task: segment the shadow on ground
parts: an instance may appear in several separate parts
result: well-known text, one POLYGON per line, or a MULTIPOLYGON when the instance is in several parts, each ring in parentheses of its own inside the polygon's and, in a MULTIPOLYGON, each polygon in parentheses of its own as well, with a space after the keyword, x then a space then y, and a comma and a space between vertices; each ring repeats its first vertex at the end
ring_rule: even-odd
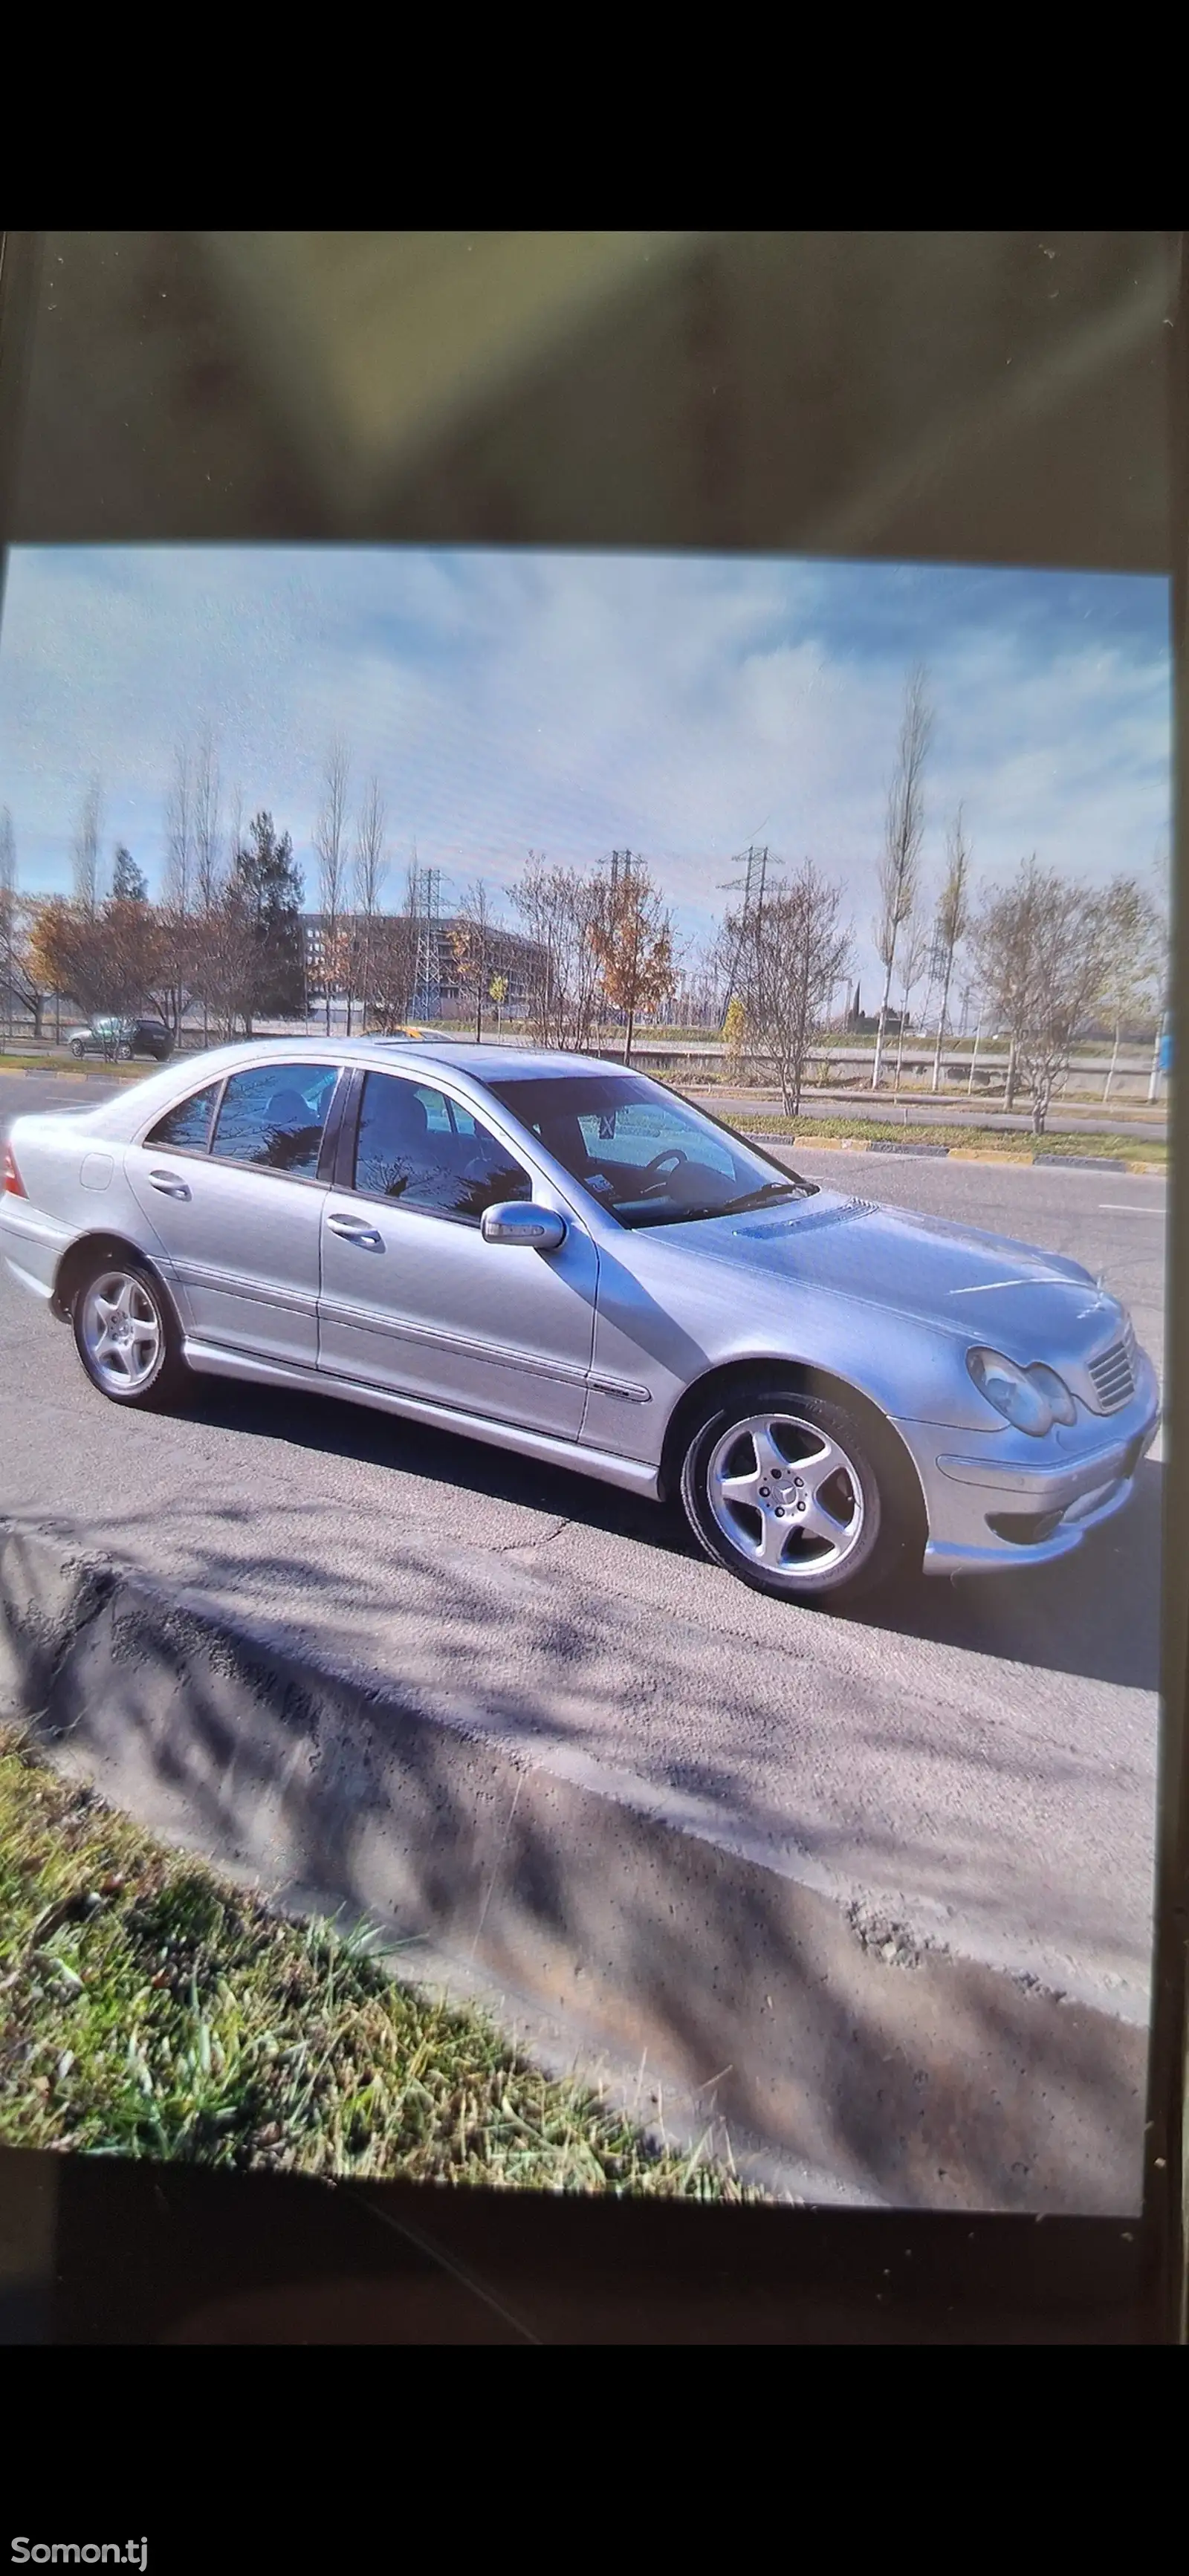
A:
MULTIPOLYGON (((1048 1567, 1010 1569, 990 1576, 904 1580, 843 1615, 869 1628, 1144 1690, 1159 1688, 1162 1467, 1147 1459, 1141 1466, 1132 1503, 1117 1521, 1089 1534, 1076 1554, 1048 1567)), ((632 1540, 643 1548, 692 1564, 707 1583, 712 1580, 677 1505, 659 1506, 563 1469, 546 1466, 456 1435, 321 1396, 302 1399, 300 1408, 284 1392, 233 1386, 212 1379, 202 1383, 188 1409, 219 1428, 353 1459, 470 1494, 517 1505, 632 1540)))

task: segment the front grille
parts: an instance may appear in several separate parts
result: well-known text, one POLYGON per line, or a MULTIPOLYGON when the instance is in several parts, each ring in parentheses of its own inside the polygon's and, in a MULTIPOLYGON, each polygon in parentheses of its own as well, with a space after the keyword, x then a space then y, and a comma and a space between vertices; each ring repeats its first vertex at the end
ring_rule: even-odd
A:
POLYGON ((1132 1398, 1135 1388, 1135 1341, 1133 1331, 1129 1323, 1122 1339, 1089 1364, 1089 1373, 1094 1386, 1100 1409, 1106 1413, 1117 1410, 1132 1398))

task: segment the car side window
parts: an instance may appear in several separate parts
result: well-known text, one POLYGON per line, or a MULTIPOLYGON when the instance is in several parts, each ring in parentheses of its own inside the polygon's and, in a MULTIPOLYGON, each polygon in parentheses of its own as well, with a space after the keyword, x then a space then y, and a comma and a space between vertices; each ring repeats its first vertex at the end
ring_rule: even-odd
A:
POLYGON ((145 1141, 147 1146, 205 1153, 209 1143, 212 1119, 219 1088, 215 1082, 171 1107, 151 1130, 145 1141))
POLYGON ((214 1159, 227 1159, 299 1177, 315 1177, 327 1111, 334 1089, 337 1069, 329 1064, 275 1063, 230 1076, 226 1084, 211 1149, 214 1159))
POLYGON ((477 1223, 487 1208, 503 1201, 531 1199, 531 1181, 505 1144, 470 1113, 429 1087, 386 1074, 369 1073, 365 1078, 356 1151, 355 1187, 368 1195, 388 1198, 417 1211, 477 1223))

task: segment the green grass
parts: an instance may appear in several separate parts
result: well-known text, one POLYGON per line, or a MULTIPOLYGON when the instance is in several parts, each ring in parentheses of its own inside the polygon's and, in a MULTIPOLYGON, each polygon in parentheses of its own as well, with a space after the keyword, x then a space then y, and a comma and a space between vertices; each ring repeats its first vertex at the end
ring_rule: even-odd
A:
POLYGON ((88 1072, 108 1078, 134 1079, 145 1072, 157 1069, 152 1059, 138 1058, 131 1063, 108 1061, 97 1055, 90 1055, 81 1060, 73 1058, 67 1050, 51 1050, 47 1053, 7 1052, 0 1048, 0 1072, 28 1071, 54 1074, 68 1071, 73 1076, 85 1076, 88 1072))
POLYGON ((282 2170, 327 2178, 380 2178, 736 2202, 764 2197, 701 2153, 664 2150, 578 2081, 554 2081, 532 2067, 482 2014, 444 2004, 393 1981, 362 1936, 343 1936, 325 1921, 294 1925, 222 1881, 209 1867, 165 1850, 86 1787, 59 1779, 11 1729, 0 1732, 0 2140, 7 2146, 186 2161, 219 2168, 282 2170))
POLYGON ((885 1141, 890 1144, 939 1144, 970 1151, 992 1151, 1027 1160, 1035 1153, 1150 1162, 1157 1169, 1167 1163, 1165 1140, 1122 1133, 1104 1134, 1054 1130, 1038 1138, 1029 1131, 1006 1131, 960 1124, 885 1122, 846 1116, 806 1119, 759 1113, 734 1119, 730 1123, 748 1134, 798 1139, 805 1144, 851 1137, 863 1142, 885 1141))

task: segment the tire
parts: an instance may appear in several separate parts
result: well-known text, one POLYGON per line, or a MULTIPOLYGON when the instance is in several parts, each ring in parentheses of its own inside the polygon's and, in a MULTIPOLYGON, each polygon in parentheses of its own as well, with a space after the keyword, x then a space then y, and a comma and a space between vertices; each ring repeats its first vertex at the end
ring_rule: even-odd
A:
POLYGON ((182 1338, 173 1306, 156 1274, 129 1253, 114 1251, 94 1265, 77 1288, 72 1305, 72 1323, 77 1353, 92 1384, 109 1400, 128 1409, 165 1409, 181 1400, 191 1376, 182 1353, 182 1338))
POLYGON ((696 1427, 684 1456, 679 1487, 686 1516, 702 1552, 752 1588, 793 1603, 840 1605, 863 1596, 888 1579, 905 1560, 913 1526, 883 1443, 844 1405, 768 1380, 732 1390, 696 1427))
POLYGON ((85 1057, 86 1051, 85 1041, 75 1040, 70 1042, 69 1051, 76 1060, 81 1060, 85 1057))

